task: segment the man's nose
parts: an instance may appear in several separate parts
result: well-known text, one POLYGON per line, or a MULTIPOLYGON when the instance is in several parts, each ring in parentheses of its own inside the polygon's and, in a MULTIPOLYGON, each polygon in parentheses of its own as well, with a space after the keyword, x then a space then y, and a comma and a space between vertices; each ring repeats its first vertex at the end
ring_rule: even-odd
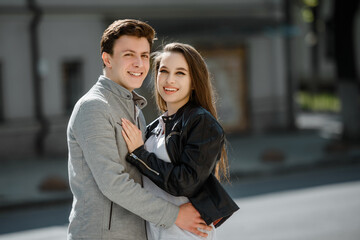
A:
POLYGON ((133 65, 137 67, 142 67, 144 65, 143 62, 143 58, 142 60, 141 56, 139 56, 135 58, 133 65))

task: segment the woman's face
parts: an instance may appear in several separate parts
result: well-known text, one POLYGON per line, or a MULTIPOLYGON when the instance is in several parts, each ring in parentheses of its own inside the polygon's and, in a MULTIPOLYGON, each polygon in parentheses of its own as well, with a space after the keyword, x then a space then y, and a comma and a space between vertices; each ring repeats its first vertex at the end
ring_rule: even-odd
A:
POLYGON ((180 53, 176 52, 164 52, 162 56, 159 66, 156 83, 157 85, 157 90, 160 95, 166 103, 169 115, 176 113, 176 111, 188 102, 190 97, 191 91, 191 80, 190 75, 189 68, 184 56, 180 53))

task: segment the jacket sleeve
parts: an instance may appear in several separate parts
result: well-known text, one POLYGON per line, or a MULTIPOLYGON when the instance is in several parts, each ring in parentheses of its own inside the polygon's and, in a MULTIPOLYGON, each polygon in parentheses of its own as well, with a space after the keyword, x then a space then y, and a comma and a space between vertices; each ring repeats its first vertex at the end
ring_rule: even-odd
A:
POLYGON ((130 154, 128 154, 126 160, 136 166, 140 171, 154 182, 158 186, 167 192, 173 195, 191 197, 195 195, 212 172, 218 159, 219 159, 224 140, 224 136, 223 131, 219 124, 212 118, 204 114, 198 114, 191 122, 187 124, 184 134, 186 134, 186 142, 181 153, 180 161, 176 164, 163 161, 154 154, 145 150, 144 146, 139 147, 130 154))
POLYGON ((109 114, 103 109, 107 106, 102 106, 97 103, 85 103, 79 111, 73 123, 73 132, 82 150, 86 163, 89 167, 99 189, 106 197, 115 203, 146 220, 151 222, 158 226, 169 227, 175 222, 179 209, 178 207, 162 199, 155 196, 141 187, 142 186, 130 178, 124 167, 120 162, 120 157, 117 146, 114 128, 109 114))

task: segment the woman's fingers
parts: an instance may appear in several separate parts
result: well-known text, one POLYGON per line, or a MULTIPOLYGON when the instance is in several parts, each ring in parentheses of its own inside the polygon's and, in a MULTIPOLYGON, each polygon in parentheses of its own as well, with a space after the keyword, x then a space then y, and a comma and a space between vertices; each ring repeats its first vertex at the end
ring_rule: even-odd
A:
POLYGON ((128 120, 127 119, 123 119, 125 123, 125 124, 129 130, 133 135, 142 135, 141 131, 139 130, 137 126, 132 123, 128 120))
POLYGON ((126 119, 122 119, 122 126, 126 133, 129 137, 132 135, 133 135, 132 129, 130 128, 129 123, 126 119))
POLYGON ((121 131, 121 132, 127 146, 129 153, 130 153, 137 148, 127 134, 123 128, 121 131))
POLYGON ((197 229, 193 229, 191 232, 199 236, 206 238, 208 235, 207 233, 202 232, 197 229))
POLYGON ((131 142, 128 136, 124 130, 122 128, 121 132, 127 146, 129 153, 131 149, 131 142))
POLYGON ((212 227, 205 224, 200 224, 196 227, 199 229, 201 229, 207 231, 211 231, 214 229, 212 227))
POLYGON ((122 119, 123 128, 124 128, 130 139, 135 138, 139 139, 141 138, 142 140, 142 134, 141 130, 140 130, 133 124, 128 120, 126 119, 122 119))
POLYGON ((131 140, 131 133, 128 127, 124 122, 122 125, 122 133, 125 140, 127 140, 127 142, 130 142, 131 140))
POLYGON ((128 120, 123 118, 122 119, 122 130, 126 136, 125 138, 124 136, 125 141, 126 141, 129 152, 131 152, 137 148, 144 144, 143 139, 142 132, 133 124, 128 120))
POLYGON ((136 130, 137 128, 134 124, 127 119, 124 119, 124 120, 127 124, 130 129, 132 130, 136 130))
POLYGON ((127 144, 128 144, 129 138, 124 129, 122 129, 121 132, 124 139, 126 143, 127 144))
POLYGON ((122 122, 125 128, 127 133, 133 136, 141 134, 141 131, 133 124, 128 120, 126 119, 122 119, 122 122))

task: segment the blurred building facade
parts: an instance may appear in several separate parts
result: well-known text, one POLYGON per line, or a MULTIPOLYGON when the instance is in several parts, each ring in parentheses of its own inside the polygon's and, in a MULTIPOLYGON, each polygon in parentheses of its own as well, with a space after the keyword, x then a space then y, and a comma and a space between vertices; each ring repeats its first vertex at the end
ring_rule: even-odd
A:
MULTIPOLYGON (((162 44, 174 41, 189 43, 198 49, 204 56, 212 74, 218 97, 218 109, 221 120, 227 131, 231 133, 259 133, 274 129, 288 129, 294 122, 296 107, 292 99, 294 91, 300 81, 312 80, 313 66, 309 61, 313 52, 309 46, 315 41, 309 32, 310 26, 302 20, 299 1, 261 0, 188 0, 178 1, 156 0, 123 0, 84 1, 76 0, 1 0, 0 6, 0 158, 32 156, 39 154, 66 156, 66 125, 73 106, 78 98, 92 86, 102 72, 102 66, 99 45, 102 33, 108 25, 116 19, 131 18, 144 20, 156 29, 158 39, 153 50, 160 48, 162 44)), ((318 48, 318 53, 316 73, 322 81, 334 81, 334 65, 327 57, 325 48, 318 48)), ((152 97, 152 79, 150 75, 139 92, 150 101, 144 112, 148 122, 154 119, 157 114, 152 97)), ((322 9, 324 16, 331 11, 331 0, 322 9)), ((319 34, 317 41, 326 40, 326 32, 319 34)))

